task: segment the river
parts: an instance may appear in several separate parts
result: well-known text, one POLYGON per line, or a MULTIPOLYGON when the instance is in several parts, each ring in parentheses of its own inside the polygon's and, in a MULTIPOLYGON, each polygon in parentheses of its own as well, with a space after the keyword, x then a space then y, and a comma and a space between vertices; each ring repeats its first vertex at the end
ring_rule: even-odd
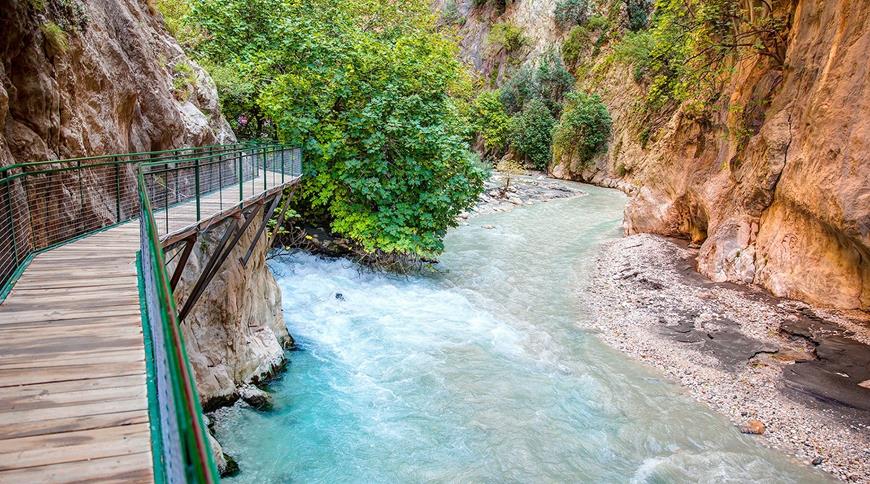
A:
POLYGON ((288 371, 271 385, 275 409, 262 413, 240 405, 223 411, 216 435, 243 470, 228 482, 537 482, 824 482, 824 476, 756 443, 720 416, 693 401, 654 372, 611 349, 585 330, 582 291, 599 244, 619 236, 625 196, 614 191, 584 186, 587 196, 523 207, 510 212, 479 216, 448 234, 438 273, 406 278, 361 271, 347 260, 325 260, 301 253, 271 264, 282 290, 286 324, 301 350, 291 353, 288 371))

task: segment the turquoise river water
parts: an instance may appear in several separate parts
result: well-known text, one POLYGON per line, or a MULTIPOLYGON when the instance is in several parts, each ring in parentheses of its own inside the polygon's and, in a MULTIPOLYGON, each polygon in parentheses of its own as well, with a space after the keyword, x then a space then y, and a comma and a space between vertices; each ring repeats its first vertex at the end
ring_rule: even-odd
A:
POLYGON ((361 271, 347 260, 326 260, 299 254, 271 264, 283 293, 284 319, 301 350, 292 352, 287 373, 271 384, 276 407, 263 413, 239 405, 227 411, 216 427, 225 451, 237 459, 243 471, 228 482, 368 483, 373 482, 626 482, 649 483, 690 482, 821 482, 826 478, 741 435, 728 421, 688 398, 659 375, 611 349, 585 330, 582 291, 599 244, 619 236, 625 196, 613 191, 584 186, 589 196, 519 208, 512 212, 481 216, 449 233, 439 273, 405 278, 361 271))

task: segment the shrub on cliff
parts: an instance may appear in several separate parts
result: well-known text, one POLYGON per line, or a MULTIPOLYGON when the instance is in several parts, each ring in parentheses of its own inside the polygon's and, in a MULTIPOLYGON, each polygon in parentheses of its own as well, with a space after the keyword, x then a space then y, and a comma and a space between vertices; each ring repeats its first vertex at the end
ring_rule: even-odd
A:
POLYGON ((557 23, 564 27, 583 24, 586 21, 588 13, 588 4, 587 0, 559 0, 554 9, 554 16, 557 23))
POLYGON ((517 51, 526 44, 527 40, 522 28, 511 22, 499 22, 493 25, 487 37, 487 42, 490 48, 496 51, 502 49, 510 54, 517 51))
POLYGON ((530 100, 537 99, 543 101, 554 116, 558 116, 561 111, 561 103, 566 93, 572 91, 575 79, 566 68, 560 57, 555 52, 550 51, 539 59, 537 67, 532 67, 527 64, 520 68, 501 88, 500 100, 509 114, 515 114, 521 111, 530 100))
POLYGON ((564 111, 554 130, 553 139, 553 152, 555 160, 574 159, 584 163, 591 161, 594 156, 604 148, 610 135, 611 127, 611 118, 606 107, 597 95, 591 95, 581 92, 574 92, 569 94, 564 111))
POLYGON ((553 127, 556 121, 543 101, 539 99, 534 99, 528 102, 520 114, 511 119, 511 148, 514 153, 535 169, 546 170, 551 158, 551 144, 553 127))
POLYGON ((642 14, 650 7, 644 0, 632 0, 629 4, 629 28, 639 31, 625 36, 615 47, 616 59, 633 66, 635 79, 647 88, 647 109, 653 111, 674 108, 682 102, 691 99, 703 105, 721 94, 721 80, 734 63, 749 56, 759 56, 780 67, 784 64, 789 22, 788 9, 774 9, 763 3, 739 0, 655 0, 653 16, 648 30, 640 30, 648 21, 642 14))

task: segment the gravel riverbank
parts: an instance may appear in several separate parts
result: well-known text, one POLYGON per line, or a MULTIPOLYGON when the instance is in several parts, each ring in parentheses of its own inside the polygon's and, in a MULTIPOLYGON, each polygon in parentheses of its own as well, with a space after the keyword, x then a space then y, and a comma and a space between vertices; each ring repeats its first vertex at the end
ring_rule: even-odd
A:
POLYGON ((693 271, 697 251, 680 242, 650 235, 636 235, 605 244, 583 299, 593 315, 587 323, 610 345, 663 371, 672 381, 683 386, 691 396, 729 417, 744 433, 751 433, 764 444, 787 451, 803 464, 817 466, 844 481, 870 483, 870 346, 867 314, 827 311, 797 302, 774 298, 759 290, 734 285, 711 283, 693 271))

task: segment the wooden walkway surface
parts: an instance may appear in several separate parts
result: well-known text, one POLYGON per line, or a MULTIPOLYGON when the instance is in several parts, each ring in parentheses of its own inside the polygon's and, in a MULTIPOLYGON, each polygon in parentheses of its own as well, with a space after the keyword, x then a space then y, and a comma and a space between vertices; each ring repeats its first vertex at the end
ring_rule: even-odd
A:
MULTIPOLYGON (((152 482, 153 476, 145 358, 135 257, 140 245, 138 219, 56 248, 35 257, 0 308, 0 483, 83 482, 152 482)), ((223 210, 239 200, 239 186, 235 185, 201 199, 201 215, 217 220, 223 210)), ((169 232, 176 232, 196 223, 195 204, 191 201, 169 210, 169 232)), ((280 175, 263 188, 263 178, 245 183, 243 194, 258 198, 293 182, 281 184, 280 175)), ((154 212, 164 232, 165 213, 154 212)))

